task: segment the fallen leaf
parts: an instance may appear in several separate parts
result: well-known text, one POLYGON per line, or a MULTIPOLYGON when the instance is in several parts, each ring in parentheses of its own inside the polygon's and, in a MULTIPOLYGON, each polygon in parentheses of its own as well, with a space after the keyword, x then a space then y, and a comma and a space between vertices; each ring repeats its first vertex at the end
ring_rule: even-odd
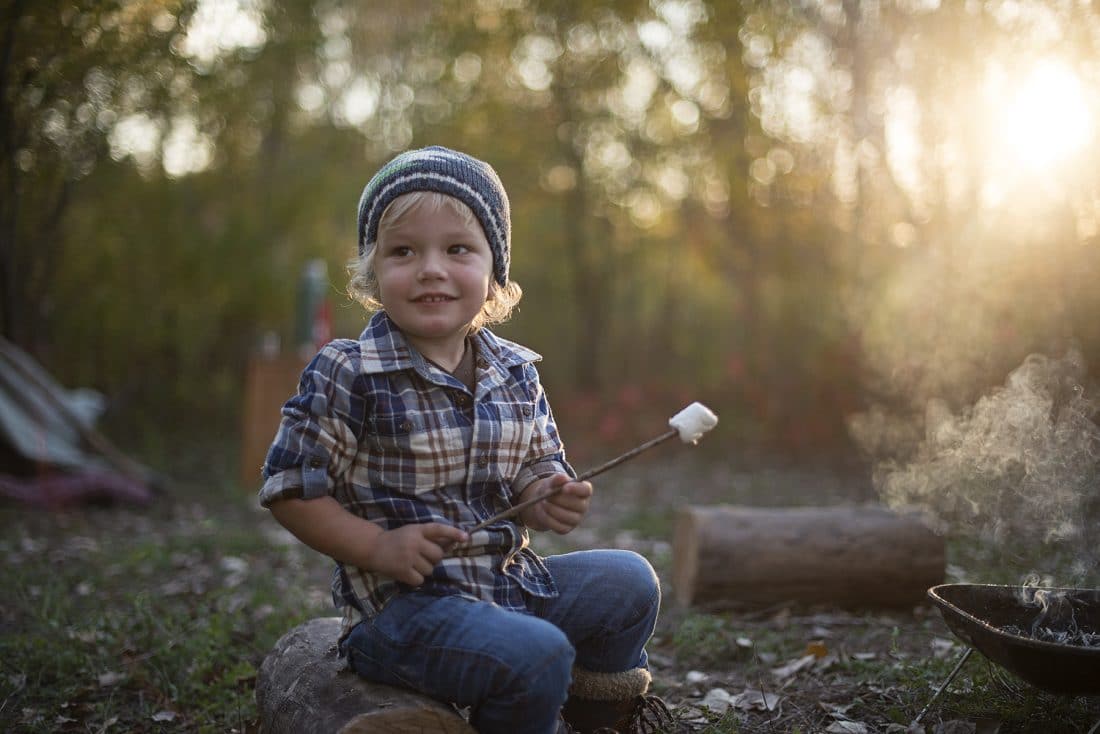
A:
POLYGON ((807 644, 805 652, 807 655, 811 655, 817 658, 824 658, 828 653, 828 649, 823 640, 813 640, 807 644))
POLYGON ((702 699, 701 705, 714 712, 720 714, 724 713, 733 705, 734 697, 726 690, 719 688, 715 688, 708 691, 702 699))
POLYGON ((830 734, 868 734, 869 731, 866 725, 860 722, 850 721, 835 721, 824 731, 830 734))
POLYGON ((861 652, 857 653, 853 653, 851 658, 861 661, 868 661, 877 658, 877 653, 873 652, 861 652))
POLYGON ((699 683, 705 681, 709 676, 705 673, 693 670, 687 672, 685 676, 686 683, 699 683))
POLYGON ((782 679, 792 677, 800 671, 812 665, 817 659, 813 654, 805 655, 777 668, 772 669, 771 672, 775 677, 782 679))
POLYGON ((977 725, 969 721, 961 720, 950 720, 941 723, 936 727, 935 734, 975 734, 977 725))
POLYGON ((705 725, 709 722, 709 718, 705 714, 700 713, 692 715, 683 715, 677 719, 685 724, 690 724, 705 725))
POLYGON ((953 640, 935 637, 930 644, 935 658, 940 659, 946 658, 953 653, 957 646, 953 640))
POLYGON ((220 564, 223 570, 232 573, 242 573, 248 570, 249 564, 245 559, 237 556, 225 556, 221 558, 220 564))
POLYGON ((106 638, 106 634, 101 631, 92 629, 76 631, 69 629, 68 634, 71 639, 76 639, 87 644, 91 644, 106 638))
POLYGON ((127 674, 113 671, 108 671, 97 676, 98 683, 100 687, 108 687, 116 685, 127 679, 127 674))
POLYGON ((735 642, 738 647, 745 648, 750 648, 753 646, 753 642, 750 638, 742 636, 736 638, 735 642))
POLYGON ((677 707, 677 716, 679 721, 686 724, 696 724, 705 725, 710 721, 710 717, 704 708, 701 708, 699 704, 692 702, 686 702, 677 707))
POLYGON ((237 587, 247 579, 249 564, 245 559, 235 556, 226 556, 221 559, 221 569, 227 573, 227 575, 223 582, 226 587, 233 588, 237 587))
POLYGON ((732 705, 739 710, 746 710, 773 711, 778 705, 780 698, 777 694, 746 688, 743 692, 734 696, 732 705))
POLYGON ((171 722, 175 720, 178 714, 176 712, 168 710, 164 710, 154 714, 151 718, 156 722, 171 722))

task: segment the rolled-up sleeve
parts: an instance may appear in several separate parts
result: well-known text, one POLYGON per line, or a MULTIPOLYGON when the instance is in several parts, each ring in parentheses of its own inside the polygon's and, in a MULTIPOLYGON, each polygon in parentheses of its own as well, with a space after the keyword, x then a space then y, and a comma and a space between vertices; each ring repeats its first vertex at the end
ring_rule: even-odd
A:
POLYGON ((289 498, 311 499, 331 494, 335 483, 345 474, 355 459, 362 430, 365 398, 357 388, 358 343, 340 339, 324 347, 303 370, 297 393, 283 406, 281 423, 262 470, 264 481, 259 494, 260 503, 266 507, 277 500, 289 498))
POLYGON ((513 494, 518 496, 529 484, 539 479, 559 473, 564 473, 574 478, 577 474, 566 460, 564 451, 546 394, 539 381, 537 371, 533 365, 526 365, 525 375, 535 394, 534 427, 526 458, 512 483, 513 494))

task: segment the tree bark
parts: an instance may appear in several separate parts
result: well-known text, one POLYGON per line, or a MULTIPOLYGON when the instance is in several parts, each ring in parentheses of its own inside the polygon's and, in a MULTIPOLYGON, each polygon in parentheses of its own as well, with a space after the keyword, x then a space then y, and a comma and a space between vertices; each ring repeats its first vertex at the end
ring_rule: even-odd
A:
POLYGON ((946 562, 944 541, 915 516, 898 514, 881 507, 756 508, 733 506, 685 507, 678 512, 673 545, 674 566, 672 580, 676 600, 683 605, 723 608, 757 608, 781 603, 810 604, 818 603, 847 607, 902 607, 923 602, 927 589, 943 581, 946 562))
POLYGON ((255 693, 260 719, 260 730, 265 734, 406 734, 429 732, 444 734, 474 734, 474 729, 450 706, 410 691, 367 682, 348 669, 345 660, 337 655, 335 648, 340 629, 340 618, 317 618, 300 625, 283 636, 263 662, 258 674, 255 693))

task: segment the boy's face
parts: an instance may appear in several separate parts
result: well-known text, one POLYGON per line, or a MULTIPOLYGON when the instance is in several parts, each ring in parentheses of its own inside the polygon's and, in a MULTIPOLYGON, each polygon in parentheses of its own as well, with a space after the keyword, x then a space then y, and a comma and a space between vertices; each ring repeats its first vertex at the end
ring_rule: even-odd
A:
POLYGON ((448 360, 461 353, 464 339, 474 318, 480 313, 487 297, 493 264, 491 250, 480 225, 467 223, 459 213, 450 207, 418 206, 393 225, 384 227, 379 233, 374 260, 380 300, 386 312, 416 349, 427 357, 448 360))

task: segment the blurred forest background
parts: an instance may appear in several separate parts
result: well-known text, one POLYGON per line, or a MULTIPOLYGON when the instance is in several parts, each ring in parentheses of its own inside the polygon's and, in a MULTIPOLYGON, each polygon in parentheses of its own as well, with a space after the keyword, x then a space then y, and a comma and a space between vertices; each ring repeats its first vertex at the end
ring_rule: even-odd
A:
MULTIPOLYGON (((272 334, 294 352, 301 275, 309 260, 323 259, 335 336, 357 336, 366 314, 344 295, 346 263, 355 251, 355 208, 361 188, 382 162, 407 147, 439 143, 468 151, 496 166, 512 198, 514 241, 512 276, 526 291, 519 315, 498 331, 547 355, 541 369, 574 459, 602 458, 660 432, 666 418, 692 400, 704 400, 722 416, 722 434, 704 450, 798 461, 908 461, 919 454, 933 415, 961 417, 1036 354, 1067 375, 1068 400, 1086 400, 1100 360, 1100 108, 1100 6, 1084 0, 676 0, 626 1, 514 0, 363 2, 347 0, 8 0, 0 20, 0 327, 68 386, 94 386, 109 399, 103 429, 152 462, 210 443, 237 446, 246 366, 272 334)), ((1092 421, 1091 401, 1077 413, 1092 421)))

